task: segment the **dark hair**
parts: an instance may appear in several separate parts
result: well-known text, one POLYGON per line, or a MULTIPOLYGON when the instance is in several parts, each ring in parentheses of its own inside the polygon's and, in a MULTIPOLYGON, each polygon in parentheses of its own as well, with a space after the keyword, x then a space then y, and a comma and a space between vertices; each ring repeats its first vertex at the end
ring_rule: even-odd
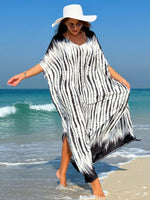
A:
MULTIPOLYGON (((63 37, 63 34, 67 32, 67 29, 68 31, 66 24, 65 26, 65 22, 70 18, 66 18, 62 20, 59 25, 57 31, 56 35, 61 38, 63 37)), ((90 32, 90 28, 91 24, 88 22, 83 21, 79 20, 80 21, 83 23, 83 28, 82 26, 81 30, 85 31, 86 35, 88 36, 91 31, 90 32)))
MULTIPOLYGON (((55 31, 57 31, 49 45, 49 46, 46 52, 47 53, 49 49, 53 48, 53 40, 60 41, 62 41, 64 38, 63 34, 67 32, 67 30, 68 30, 66 25, 65 24, 66 20, 70 19, 68 18, 66 18, 62 20, 59 25, 57 30, 55 31)), ((83 23, 83 26, 81 30, 85 31, 86 36, 90 38, 91 38, 96 34, 92 31, 90 29, 91 24, 88 22, 83 21, 79 20, 83 23)))

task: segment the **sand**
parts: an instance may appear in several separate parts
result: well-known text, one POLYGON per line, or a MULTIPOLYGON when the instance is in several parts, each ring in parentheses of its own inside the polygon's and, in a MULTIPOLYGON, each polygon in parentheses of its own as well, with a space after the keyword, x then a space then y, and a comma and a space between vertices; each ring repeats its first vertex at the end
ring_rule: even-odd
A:
POLYGON ((107 196, 104 200, 150 200, 150 157, 142 157, 134 160, 129 163, 124 164, 120 166, 120 169, 108 175, 108 177, 103 179, 103 181, 102 186, 103 190, 108 192, 107 196))

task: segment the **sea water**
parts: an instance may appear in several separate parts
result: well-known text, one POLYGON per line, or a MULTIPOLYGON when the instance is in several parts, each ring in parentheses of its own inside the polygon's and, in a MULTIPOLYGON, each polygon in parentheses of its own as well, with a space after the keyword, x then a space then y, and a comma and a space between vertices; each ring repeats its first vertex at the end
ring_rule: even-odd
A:
MULTIPOLYGON (((84 183, 84 179, 82 175, 75 170, 70 163, 67 175, 68 188, 63 188, 59 186, 59 182, 55 174, 60 165, 62 142, 61 143, 62 131, 61 120, 51 99, 48 89, 42 90, 32 90, 9 89, 7 90, 0 90, 0 200, 34 200, 75 199, 92 199, 90 186, 84 183)), ((137 142, 133 142, 126 146, 116 151, 95 165, 96 172, 98 173, 100 179, 109 175, 110 172, 119 168, 120 164, 131 160, 136 157, 143 156, 150 156, 150 89, 132 89, 130 94, 129 105, 134 129, 134 133, 141 141, 137 142)))

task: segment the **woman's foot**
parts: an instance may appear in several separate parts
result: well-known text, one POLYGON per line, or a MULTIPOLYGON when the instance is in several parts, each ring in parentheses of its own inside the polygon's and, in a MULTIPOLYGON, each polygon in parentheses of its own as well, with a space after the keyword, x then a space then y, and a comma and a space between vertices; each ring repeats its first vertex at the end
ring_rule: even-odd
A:
POLYGON ((58 169, 58 171, 56 173, 57 178, 60 180, 60 185, 65 186, 63 187, 67 187, 66 176, 67 175, 62 175, 60 171, 60 169, 58 169))
POLYGON ((92 187, 93 193, 97 198, 104 198, 105 196, 104 192, 102 190, 100 182, 98 178, 96 180, 90 183, 91 187, 92 187))

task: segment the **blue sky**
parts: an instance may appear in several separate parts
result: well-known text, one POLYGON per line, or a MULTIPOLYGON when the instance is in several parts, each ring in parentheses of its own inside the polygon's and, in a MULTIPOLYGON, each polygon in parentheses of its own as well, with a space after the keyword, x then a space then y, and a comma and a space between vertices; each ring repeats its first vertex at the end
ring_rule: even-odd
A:
MULTIPOLYGON (((98 17, 96 21, 92 23, 91 29, 95 32, 100 42, 106 57, 110 65, 121 75, 130 82, 131 88, 150 88, 150 60, 149 62, 150 53, 149 49, 150 45, 150 0, 84 0, 27 0, 1 0, 0 3, 0 77, 0 89, 5 88, 13 88, 7 85, 7 80, 12 76, 18 73, 20 73, 36 65, 44 55, 50 41, 56 30, 50 26, 57 18, 62 17, 62 10, 65 5, 74 4, 81 4, 85 15, 96 14, 98 17)), ((36 76, 21 82, 16 88, 48 88, 47 83, 42 74, 36 76)))

